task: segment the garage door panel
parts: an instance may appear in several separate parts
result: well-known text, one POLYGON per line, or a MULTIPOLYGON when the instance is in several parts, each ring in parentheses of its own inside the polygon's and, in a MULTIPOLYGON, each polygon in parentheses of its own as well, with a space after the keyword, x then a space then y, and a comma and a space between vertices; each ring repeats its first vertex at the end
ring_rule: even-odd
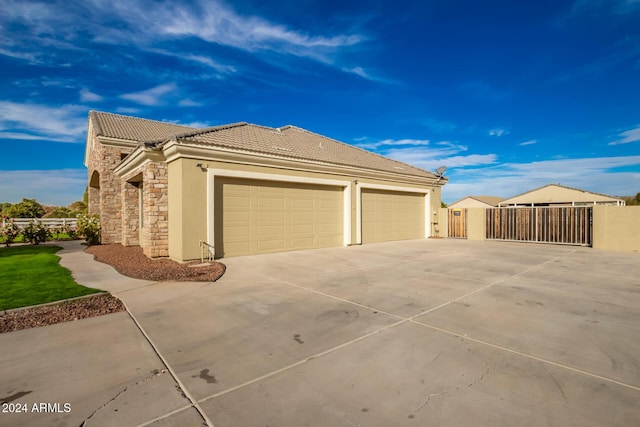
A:
POLYGON ((363 190, 361 194, 362 210, 362 239, 363 243, 379 242, 420 238, 424 238, 425 234, 424 226, 425 200, 424 194, 369 190, 363 190))
POLYGON ((222 223, 215 224, 216 236, 216 256, 233 256, 311 248, 341 246, 343 242, 343 188, 293 183, 284 183, 226 178, 216 178, 215 184, 216 198, 214 218, 222 223))

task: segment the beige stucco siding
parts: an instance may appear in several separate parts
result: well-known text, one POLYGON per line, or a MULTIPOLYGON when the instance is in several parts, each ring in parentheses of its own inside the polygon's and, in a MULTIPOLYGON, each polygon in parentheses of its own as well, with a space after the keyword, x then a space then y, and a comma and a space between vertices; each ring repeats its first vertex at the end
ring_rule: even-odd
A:
POLYGON ((215 244, 217 257, 225 257, 327 247, 341 246, 343 242, 343 188, 337 187, 226 178, 215 178, 215 244))
POLYGON ((206 170, 196 166, 197 161, 189 159, 178 159, 168 164, 168 178, 169 256, 173 259, 181 261, 197 259, 201 257, 199 242, 207 240, 207 191, 206 170))
POLYGON ((425 238, 425 194, 395 192, 370 189, 363 189, 361 194, 362 200, 362 243, 368 243, 421 238, 425 238))

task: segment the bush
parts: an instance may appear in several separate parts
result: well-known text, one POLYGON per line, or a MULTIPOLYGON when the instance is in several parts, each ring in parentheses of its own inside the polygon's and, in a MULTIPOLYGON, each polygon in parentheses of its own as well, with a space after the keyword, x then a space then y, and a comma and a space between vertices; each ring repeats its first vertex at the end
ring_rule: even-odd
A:
POLYGON ((4 226, 0 227, 0 232, 3 238, 7 247, 10 246, 21 233, 20 229, 15 223, 13 219, 5 218, 4 221, 4 226))
POLYGON ((38 245, 44 242, 51 237, 51 233, 49 229, 43 224, 39 222, 32 220, 26 225, 22 231, 24 241, 30 243, 34 245, 38 245))
POLYGON ((90 215, 80 214, 77 219, 77 234, 84 236, 86 241, 91 245, 100 243, 100 232, 101 230, 100 219, 98 215, 90 215))

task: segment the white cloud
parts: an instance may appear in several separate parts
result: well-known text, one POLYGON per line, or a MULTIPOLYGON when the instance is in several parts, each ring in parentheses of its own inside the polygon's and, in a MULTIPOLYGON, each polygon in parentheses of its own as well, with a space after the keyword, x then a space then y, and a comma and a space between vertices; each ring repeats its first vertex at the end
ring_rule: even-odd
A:
POLYGON ((178 102, 178 106, 187 107, 193 107, 202 106, 203 104, 199 102, 191 100, 192 99, 186 98, 184 99, 183 99, 178 102))
POLYGON ((99 95, 92 92, 85 88, 82 88, 80 92, 80 100, 83 102, 99 102, 103 100, 103 97, 99 95))
POLYGON ((623 132, 618 135, 621 138, 615 141, 610 142, 608 145, 617 145, 630 143, 640 141, 640 125, 636 127, 627 131, 623 132))
POLYGON ((509 130, 502 128, 501 128, 490 129, 489 134, 491 136, 495 136, 499 137, 510 134, 509 130))
POLYGON ((537 144, 538 141, 535 139, 531 139, 533 140, 530 140, 519 143, 520 146, 525 146, 530 145, 537 144))
POLYGON ((7 101, 0 101, 0 130, 6 135, 12 135, 17 139, 44 139, 52 141, 85 143, 83 135, 86 131, 88 110, 84 107, 79 105, 73 105, 51 106, 27 103, 18 103, 7 101))
POLYGON ((0 193, 2 198, 1 202, 9 202, 14 203, 18 202, 23 198, 34 198, 40 203, 57 206, 61 205, 65 206, 75 201, 82 199, 87 180, 87 169, 59 169, 57 170, 20 170, 14 171, 0 170, 0 193))
POLYGON ((403 146, 425 146, 430 144, 430 140, 408 139, 399 139, 401 140, 387 139, 378 141, 370 142, 360 142, 366 140, 366 138, 361 138, 356 144, 358 147, 369 150, 386 151, 392 147, 403 146))
POLYGON ((551 183, 558 183, 568 186, 615 196, 634 195, 640 187, 640 174, 636 172, 616 172, 615 168, 640 166, 640 156, 591 158, 573 159, 548 160, 526 163, 507 163, 475 168, 461 169, 451 171, 448 184, 444 187, 443 194, 444 201, 449 203, 470 195, 491 195, 509 197, 551 183))
POLYGON ((143 91, 120 95, 121 98, 146 106, 156 106, 165 103, 166 96, 178 93, 178 86, 174 83, 166 83, 143 91))

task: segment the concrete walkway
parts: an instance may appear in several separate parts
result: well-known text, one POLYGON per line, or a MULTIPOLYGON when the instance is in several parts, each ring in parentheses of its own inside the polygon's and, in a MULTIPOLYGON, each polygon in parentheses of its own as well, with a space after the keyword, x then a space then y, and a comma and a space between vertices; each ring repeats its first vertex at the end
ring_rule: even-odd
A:
POLYGON ((0 414, 0 425, 94 425, 337 426, 449 426, 472 425, 501 426, 621 426, 640 425, 640 281, 640 255, 561 246, 451 240, 421 240, 226 259, 227 273, 216 283, 147 282, 122 277, 107 266, 93 261, 78 244, 65 243, 61 264, 71 269, 78 282, 110 291, 125 302, 133 316, 123 313, 0 335, 0 399, 29 403, 29 414, 0 414), (34 413, 30 405, 41 402, 70 404, 70 412, 34 413))

